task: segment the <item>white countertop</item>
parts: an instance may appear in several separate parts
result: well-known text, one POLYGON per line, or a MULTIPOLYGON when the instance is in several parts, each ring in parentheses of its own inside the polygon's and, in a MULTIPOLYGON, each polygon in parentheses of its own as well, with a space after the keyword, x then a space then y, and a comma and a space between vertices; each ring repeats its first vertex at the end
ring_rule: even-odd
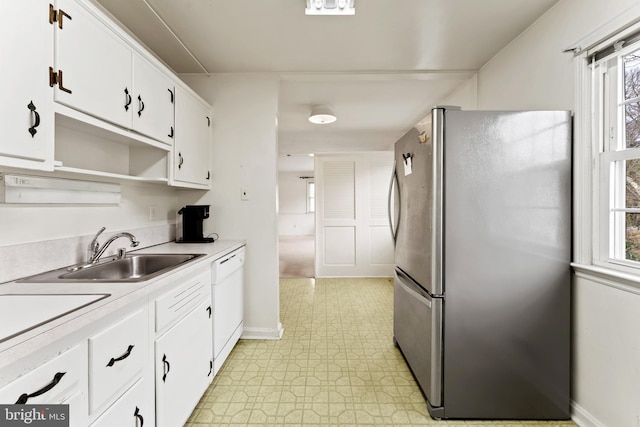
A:
POLYGON ((245 245, 245 240, 219 240, 213 243, 191 244, 180 244, 172 242, 141 249, 136 253, 189 253, 206 254, 191 262, 185 263, 166 273, 143 282, 113 283, 23 283, 10 282, 0 285, 0 296, 17 295, 25 296, 48 295, 66 295, 70 304, 55 311, 58 317, 39 325, 38 319, 43 319, 40 314, 27 313, 17 320, 15 310, 0 310, 0 325, 10 325, 5 328, 19 332, 15 336, 0 342, 0 369, 7 366, 28 355, 39 350, 56 341, 78 332, 124 307, 145 303, 150 296, 159 294, 165 287, 174 283, 174 278, 179 279, 207 266, 212 262, 230 252, 245 245), (79 294, 97 296, 110 295, 105 298, 68 312, 77 301, 72 300, 79 294))

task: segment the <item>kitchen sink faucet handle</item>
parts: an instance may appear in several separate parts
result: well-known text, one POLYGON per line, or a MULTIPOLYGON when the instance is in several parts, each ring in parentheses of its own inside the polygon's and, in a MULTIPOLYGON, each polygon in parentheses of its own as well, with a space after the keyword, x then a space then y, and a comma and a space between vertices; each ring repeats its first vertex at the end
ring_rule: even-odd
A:
POLYGON ((99 245, 98 238, 102 232, 106 231, 106 227, 100 227, 102 228, 98 231, 89 245, 87 252, 87 256, 88 260, 91 260, 96 255, 99 250, 99 245))
MULTIPOLYGON (((89 252, 91 255, 88 261, 89 263, 94 264, 98 262, 100 258, 107 249, 111 243, 119 238, 124 237, 128 238, 130 241, 130 247, 137 247, 140 243, 133 234, 126 232, 120 232, 115 234, 108 239, 101 247, 97 240, 97 239, 100 234, 105 228, 103 227, 94 238, 89 248, 89 252)), ((120 250, 118 250, 118 257, 120 257, 120 250)), ((122 257, 124 257, 125 251, 122 252, 122 257)))

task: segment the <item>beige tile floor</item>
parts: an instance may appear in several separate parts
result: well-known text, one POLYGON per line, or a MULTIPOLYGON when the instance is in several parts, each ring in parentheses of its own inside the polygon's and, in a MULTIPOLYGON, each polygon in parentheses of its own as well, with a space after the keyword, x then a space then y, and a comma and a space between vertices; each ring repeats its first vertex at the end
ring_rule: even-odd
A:
POLYGON ((221 426, 442 426, 448 427, 495 426, 513 427, 554 426, 575 426, 573 422, 491 421, 437 421, 430 418, 423 398, 401 355, 392 343, 392 283, 390 279, 280 279, 281 320, 285 329, 283 339, 279 341, 240 340, 203 397, 186 425, 190 427, 221 426))

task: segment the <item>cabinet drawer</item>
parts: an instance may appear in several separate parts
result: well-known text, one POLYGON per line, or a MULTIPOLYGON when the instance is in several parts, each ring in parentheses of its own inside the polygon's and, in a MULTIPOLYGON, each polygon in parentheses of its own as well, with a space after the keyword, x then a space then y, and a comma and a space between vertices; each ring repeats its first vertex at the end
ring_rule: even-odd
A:
POLYGON ((211 279, 210 270, 208 269, 187 280, 170 292, 160 297, 155 301, 156 331, 160 331, 167 327, 198 306, 204 300, 210 300, 211 291, 210 284, 211 279))
MULTIPOLYGON (((70 400, 73 395, 79 392, 86 397, 87 359, 86 354, 86 345, 79 345, 66 351, 60 355, 33 370, 27 374, 0 388, 0 403, 7 404, 15 404, 23 395, 27 400, 22 399, 22 403, 37 404, 57 404, 70 400)), ((74 407, 69 409, 74 412, 74 407)))
POLYGON ((140 379, 129 389, 90 426, 93 427, 139 427, 145 425, 152 425, 153 414, 147 404, 148 400, 145 395, 145 386, 144 380, 140 379))
POLYGON ((243 247, 215 261, 212 265, 212 283, 216 284, 220 282, 237 270, 243 267, 245 258, 245 248, 243 247))
POLYGON ((141 376, 148 353, 148 320, 147 311, 143 309, 110 327, 89 339, 89 393, 90 413, 99 408, 117 393, 125 388, 136 378, 141 376))

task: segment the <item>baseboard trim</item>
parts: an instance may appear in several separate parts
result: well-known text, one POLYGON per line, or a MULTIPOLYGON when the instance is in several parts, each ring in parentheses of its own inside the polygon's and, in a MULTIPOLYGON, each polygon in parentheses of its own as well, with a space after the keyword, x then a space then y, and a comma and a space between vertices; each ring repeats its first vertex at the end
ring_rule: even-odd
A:
POLYGON ((593 416, 587 411, 579 405, 572 400, 571 405, 572 420, 581 427, 608 427, 602 423, 593 416))
POLYGON ((244 330, 240 338, 242 339, 265 340, 279 340, 283 337, 284 329, 281 323, 278 323, 277 329, 269 328, 258 328, 244 327, 244 330))

